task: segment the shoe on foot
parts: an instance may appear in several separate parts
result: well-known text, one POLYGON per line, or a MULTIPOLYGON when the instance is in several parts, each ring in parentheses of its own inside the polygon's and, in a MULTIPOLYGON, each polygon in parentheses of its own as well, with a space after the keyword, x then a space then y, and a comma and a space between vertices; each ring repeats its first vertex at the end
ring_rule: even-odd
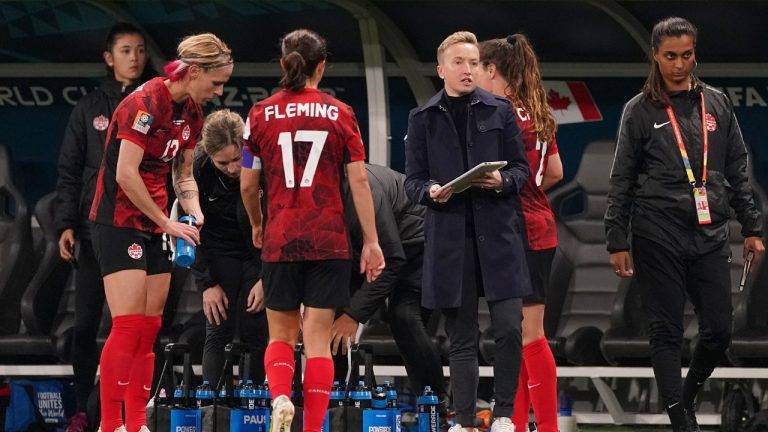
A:
POLYGON ((149 428, 145 425, 142 425, 138 432, 150 432, 149 428))
POLYGON ((76 413, 71 417, 70 417, 67 425, 64 432, 85 432, 88 427, 88 423, 87 414, 82 411, 76 413))
POLYGON ((688 428, 689 431, 694 432, 702 432, 697 422, 695 414, 693 410, 686 409, 684 410, 688 428))
POLYGON ((290 432, 292 420, 295 412, 294 406, 291 400, 285 395, 281 395, 272 401, 272 414, 270 428, 270 432, 290 432))
POLYGON ((496 417, 491 425, 490 432, 515 432, 515 427, 510 418, 508 417, 496 417))

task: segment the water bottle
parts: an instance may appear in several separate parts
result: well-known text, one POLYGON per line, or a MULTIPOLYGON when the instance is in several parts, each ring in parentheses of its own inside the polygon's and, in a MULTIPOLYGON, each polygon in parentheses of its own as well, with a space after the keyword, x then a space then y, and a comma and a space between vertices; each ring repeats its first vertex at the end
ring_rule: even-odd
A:
POLYGON ((259 408, 269 408, 269 400, 266 396, 267 389, 264 384, 260 384, 256 386, 256 406, 259 408))
MULTIPOLYGON (((182 267, 188 268, 195 262, 195 245, 186 241, 182 237, 177 237, 176 242, 175 263, 182 267)), ((196 220, 194 216, 190 215, 188 216, 182 216, 178 221, 182 223, 187 223, 191 226, 195 225, 196 220)))
POLYGON ((439 432, 439 414, 438 410, 439 400, 438 396, 433 392, 430 386, 426 386, 422 395, 418 397, 417 401, 418 413, 418 426, 419 432, 439 432))
POLYGON ((204 380, 202 384, 198 386, 195 395, 197 408, 200 408, 213 405, 213 391, 208 381, 204 380))
POLYGON ((240 391, 241 407, 243 409, 251 410, 256 409, 256 389, 251 379, 248 379, 245 385, 243 385, 240 391))
POLYGON ((174 408, 182 409, 187 408, 184 397, 183 387, 183 383, 179 383, 176 387, 173 393, 173 404, 174 408))
POLYGON ((384 385, 387 397, 387 408, 394 409, 398 408, 397 400, 398 396, 397 392, 394 386, 389 380, 385 380, 384 385))
POLYGON ((232 407, 240 407, 241 405, 241 397, 240 399, 241 389, 243 385, 243 384, 242 380, 239 380, 237 384, 234 386, 233 390, 233 394, 232 407))
POLYGON ((268 382, 265 378, 265 380, 263 384, 263 392, 262 394, 264 406, 267 408, 271 408, 271 393, 269 387, 268 382))
POLYGON ((351 402, 353 407, 357 408, 366 409, 371 407, 371 393, 362 379, 355 388, 350 392, 350 396, 351 402))
POLYGON ((342 407, 345 405, 345 392, 343 386, 340 385, 339 381, 334 381, 331 391, 330 395, 329 404, 329 408, 342 407))
POLYGON ((558 423, 558 429, 562 432, 574 432, 578 431, 578 428, 575 417, 572 416, 572 398, 566 393, 562 393, 558 399, 559 410, 558 423))
POLYGON ((222 383, 218 391, 216 401, 216 405, 224 407, 228 407, 231 406, 230 403, 226 387, 226 384, 222 383))
POLYGON ((371 405, 373 409, 386 409, 388 404, 387 398, 387 394, 384 386, 377 386, 372 394, 371 405))

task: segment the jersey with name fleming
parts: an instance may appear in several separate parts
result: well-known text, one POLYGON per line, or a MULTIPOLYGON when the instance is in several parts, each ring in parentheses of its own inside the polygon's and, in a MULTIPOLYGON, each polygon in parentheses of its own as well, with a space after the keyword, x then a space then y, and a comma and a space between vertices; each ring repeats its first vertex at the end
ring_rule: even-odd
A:
POLYGON ((513 108, 529 162, 530 176, 520 192, 521 204, 525 221, 529 250, 540 250, 554 248, 558 245, 555 219, 547 197, 541 185, 548 166, 549 157, 558 153, 555 135, 547 142, 542 142, 539 138, 530 115, 528 111, 522 108, 513 108))
POLYGON ((283 90, 253 106, 248 115, 245 137, 248 150, 260 160, 267 189, 267 223, 264 233, 262 260, 266 262, 288 262, 336 259, 349 259, 349 247, 340 192, 340 183, 344 163, 365 160, 365 152, 357 122, 351 107, 316 89, 306 88, 297 92, 283 90))
POLYGON ((95 194, 90 213, 90 220, 107 225, 158 233, 163 232, 155 223, 133 204, 116 180, 116 167, 122 140, 127 140, 141 147, 144 152, 139 168, 139 173, 150 195, 157 206, 167 213, 168 201, 167 184, 171 160, 181 152, 195 147, 196 138, 202 127, 202 114, 200 106, 190 99, 182 103, 175 103, 161 76, 146 82, 123 100, 114 112, 107 136, 103 160, 99 172, 95 194))

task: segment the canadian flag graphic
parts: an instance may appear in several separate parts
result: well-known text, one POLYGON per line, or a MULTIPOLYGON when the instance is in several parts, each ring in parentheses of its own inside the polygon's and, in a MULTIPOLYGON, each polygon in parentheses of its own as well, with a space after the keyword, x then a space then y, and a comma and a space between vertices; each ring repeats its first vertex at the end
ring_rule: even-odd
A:
POLYGON ((562 124, 598 121, 602 120, 602 116, 593 98, 584 82, 576 81, 543 81, 544 86, 547 94, 547 101, 552 108, 556 122, 562 124))

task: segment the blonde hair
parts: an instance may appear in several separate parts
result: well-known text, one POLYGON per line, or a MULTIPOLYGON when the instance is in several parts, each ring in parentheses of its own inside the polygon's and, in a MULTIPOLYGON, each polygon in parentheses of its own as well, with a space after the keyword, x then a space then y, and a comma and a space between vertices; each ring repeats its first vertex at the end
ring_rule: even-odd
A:
POLYGON ((242 146, 242 140, 244 129, 244 122, 242 118, 239 114, 228 109, 222 109, 209 114, 206 118, 202 129, 200 143, 204 152, 210 156, 214 155, 223 149, 230 145, 235 145, 240 149, 242 146))
POLYGON ((444 53, 450 46, 461 43, 469 43, 475 45, 478 43, 476 36, 472 32, 466 31, 459 31, 450 35, 444 39, 437 49, 437 59, 439 64, 444 53))
POLYGON ((230 48, 220 39, 212 33, 204 33, 185 37, 179 44, 177 48, 177 59, 171 61, 165 65, 164 70, 167 76, 172 82, 181 79, 186 73, 190 65, 197 64, 205 70, 209 70, 233 64, 232 54, 230 48))

